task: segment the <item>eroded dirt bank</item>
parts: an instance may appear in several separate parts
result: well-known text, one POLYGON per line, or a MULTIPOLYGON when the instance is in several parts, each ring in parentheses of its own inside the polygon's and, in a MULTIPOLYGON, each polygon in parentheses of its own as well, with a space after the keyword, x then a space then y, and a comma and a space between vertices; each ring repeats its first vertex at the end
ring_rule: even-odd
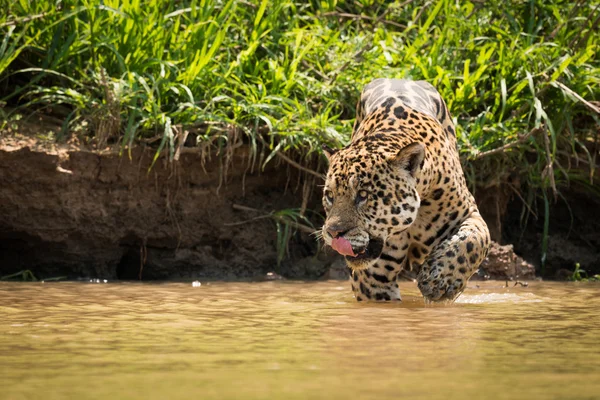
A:
MULTIPOLYGON (((272 162, 262 171, 248 169, 248 149, 236 150, 228 164, 217 155, 206 161, 198 154, 182 154, 178 162, 170 163, 160 159, 148 173, 155 151, 137 147, 130 158, 113 153, 102 154, 85 151, 66 151, 56 155, 25 148, 0 152, 0 276, 28 268, 39 277, 57 276, 138 279, 216 278, 220 279, 255 278, 275 269, 277 264, 276 225, 270 218, 260 218, 247 223, 240 223, 276 210, 297 207, 301 204, 302 186, 298 187, 298 174, 286 166, 272 162), (234 204, 259 210, 255 211, 235 210, 234 204)), ((315 252, 314 238, 298 232, 290 243, 290 253, 295 261, 315 252)), ((279 272, 302 277, 303 271, 292 271, 288 261, 279 272)), ((324 271, 317 270, 308 275, 322 275, 324 271)))
MULTIPOLYGON (((342 262, 330 254, 316 254, 318 248, 315 236, 297 230, 289 243, 289 256, 277 267, 277 228, 275 222, 265 215, 273 211, 301 207, 304 177, 286 163, 270 162, 262 172, 258 167, 249 168, 249 150, 243 146, 231 154, 230 162, 216 155, 204 160, 199 153, 183 153, 178 162, 171 163, 161 158, 148 173, 155 152, 151 149, 136 148, 129 157, 113 152, 103 153, 73 149, 47 151, 31 146, 4 147, 0 151, 0 277, 22 270, 31 270, 39 278, 66 276, 70 278, 140 279, 255 279, 264 277, 267 272, 274 271, 287 278, 312 279, 325 277, 339 278, 347 274, 342 262)), ((484 279, 530 279, 535 275, 533 266, 514 255, 512 247, 495 246, 477 277, 484 279)), ((539 235, 529 233, 530 239, 516 243, 515 247, 526 260, 536 262, 539 258, 539 235)), ((574 263, 566 253, 548 253, 555 266, 571 270, 574 263)), ((319 188, 312 182, 313 192, 308 194, 306 206, 319 209, 319 188)), ((592 265, 597 261, 593 248, 586 262, 592 265)), ((496 230, 495 221, 488 221, 492 230, 496 230)))

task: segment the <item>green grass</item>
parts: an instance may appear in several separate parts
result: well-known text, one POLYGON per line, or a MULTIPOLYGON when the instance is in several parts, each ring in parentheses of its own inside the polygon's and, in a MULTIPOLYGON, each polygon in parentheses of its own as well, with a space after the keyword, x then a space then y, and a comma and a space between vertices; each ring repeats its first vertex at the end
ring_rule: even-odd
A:
POLYGON ((27 281, 34 282, 38 281, 38 280, 33 273, 29 270, 24 270, 11 274, 3 276, 0 276, 0 281, 12 281, 10 280, 19 281, 27 281))
MULTIPOLYGON (((255 149, 264 144, 273 152, 260 162, 268 162, 278 153, 290 152, 304 166, 319 156, 322 144, 340 148, 349 141, 356 100, 363 85, 377 77, 426 79, 441 91, 457 124, 458 141, 465 171, 472 189, 518 180, 524 201, 533 204, 536 198, 551 202, 559 190, 574 182, 600 197, 594 177, 600 116, 593 109, 600 106, 600 26, 600 1, 427 1, 381 2, 373 0, 345 1, 242 0, 204 1, 34 1, 12 1, 0 17, 0 96, 6 121, 15 113, 49 113, 63 123, 58 141, 75 134, 99 146, 117 142, 125 151, 142 139, 156 143, 157 150, 173 157, 180 140, 214 149, 242 139, 255 149)), ((539 213, 548 221, 548 208, 539 213)))
MULTIPOLYGON (((31 270, 21 270, 21 271, 11 274, 3 276, 0 276, 0 281, 18 281, 31 282, 35 282, 40 281, 34 274, 31 270)), ((42 283, 47 282, 51 282, 65 280, 68 278, 65 276, 57 276, 55 277, 45 278, 41 281, 42 283)))
POLYGON ((568 279, 568 280, 578 282, 600 282, 600 275, 598 274, 592 276, 588 276, 587 272, 581 268, 579 263, 575 264, 575 269, 572 274, 568 279))

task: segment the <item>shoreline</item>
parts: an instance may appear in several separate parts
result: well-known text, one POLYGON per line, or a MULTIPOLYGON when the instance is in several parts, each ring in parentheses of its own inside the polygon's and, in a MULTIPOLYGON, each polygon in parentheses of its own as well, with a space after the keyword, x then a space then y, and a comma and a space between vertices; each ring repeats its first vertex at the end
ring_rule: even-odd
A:
MULTIPOLYGON (((114 147, 99 151, 82 146, 46 143, 31 136, 13 134, 0 139, 0 206, 3 216, 0 222, 0 277, 30 269, 39 280, 56 276, 87 279, 154 280, 201 279, 216 280, 264 280, 269 272, 287 279, 322 279, 344 277, 345 267, 341 258, 319 248, 319 244, 306 226, 298 229, 292 224, 289 229, 287 243, 278 243, 277 229, 283 230, 285 224, 270 216, 278 210, 296 209, 302 205, 308 210, 321 208, 317 184, 313 183, 308 195, 305 188, 306 175, 286 163, 272 161, 262 170, 249 168, 249 146, 241 146, 230 154, 226 166, 222 157, 191 151, 182 153, 179 160, 170 162, 163 154, 152 167, 155 149, 138 145, 131 150, 131 158, 114 147)), ((502 246, 495 244, 488 259, 472 279, 528 280, 535 279, 535 266, 515 254, 512 245, 502 246)), ((320 222, 315 216, 311 221, 315 230, 320 222)))

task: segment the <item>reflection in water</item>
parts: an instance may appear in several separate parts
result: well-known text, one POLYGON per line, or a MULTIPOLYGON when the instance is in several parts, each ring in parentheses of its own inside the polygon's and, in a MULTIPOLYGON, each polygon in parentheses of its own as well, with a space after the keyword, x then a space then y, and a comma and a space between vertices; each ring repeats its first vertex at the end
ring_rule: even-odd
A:
POLYGON ((48 284, 0 283, 0 399, 115 398, 161 399, 185 398, 212 399, 397 398, 484 399, 598 398, 600 369, 600 285, 584 284, 535 283, 529 287, 504 288, 500 282, 472 285, 455 305, 425 307, 414 284, 402 284, 403 304, 355 303, 345 282, 302 283, 268 282, 263 283, 212 283, 193 288, 191 284, 98 284, 58 283, 48 284))

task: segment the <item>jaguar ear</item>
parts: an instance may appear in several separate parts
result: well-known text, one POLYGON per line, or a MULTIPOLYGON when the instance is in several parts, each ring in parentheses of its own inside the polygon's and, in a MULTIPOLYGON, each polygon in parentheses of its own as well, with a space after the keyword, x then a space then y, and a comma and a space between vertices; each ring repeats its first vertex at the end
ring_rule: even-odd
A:
POLYGON ((322 148, 323 152, 329 161, 332 156, 339 150, 336 149, 332 149, 328 146, 326 145, 322 145, 322 148))
POLYGON ((413 143, 406 146, 400 150, 392 160, 393 165, 399 168, 406 169, 414 178, 419 173, 423 165, 425 153, 425 149, 423 144, 419 143, 413 143))

